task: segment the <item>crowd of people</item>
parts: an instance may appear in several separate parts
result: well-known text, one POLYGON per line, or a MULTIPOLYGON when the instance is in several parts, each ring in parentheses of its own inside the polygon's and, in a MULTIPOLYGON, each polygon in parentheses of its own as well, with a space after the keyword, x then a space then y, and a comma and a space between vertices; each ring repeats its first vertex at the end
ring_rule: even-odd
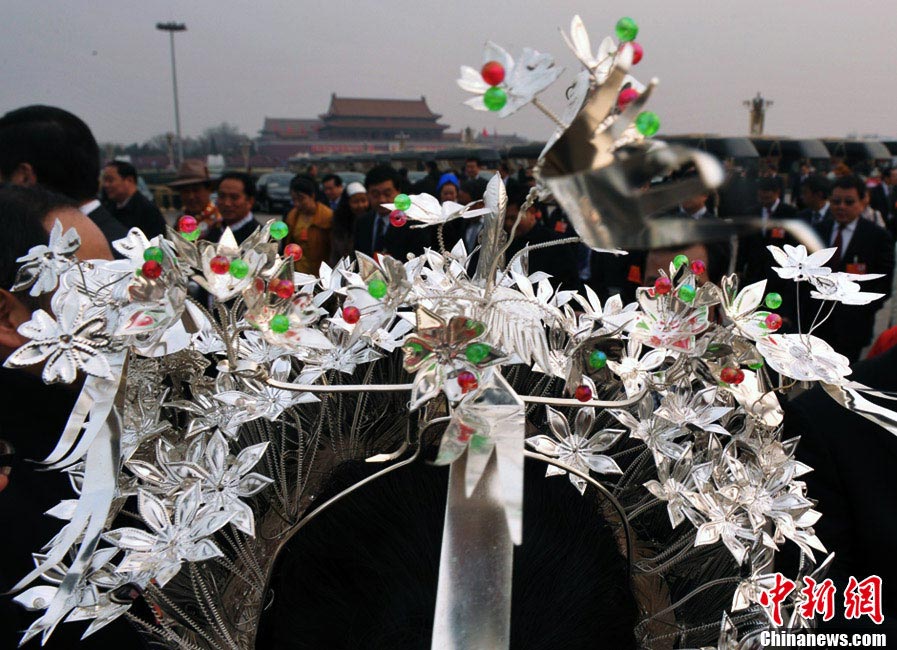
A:
MULTIPOLYGON (((787 286, 770 269, 774 262, 766 247, 796 242, 792 225, 802 222, 814 230, 825 246, 835 249, 828 265, 836 272, 876 276, 864 283, 864 290, 884 294, 881 299, 862 307, 838 305, 819 327, 818 334, 854 362, 871 342, 877 312, 891 292, 897 224, 897 168, 884 170, 870 181, 842 168, 831 178, 803 165, 786 192, 786 179, 772 171, 750 180, 749 192, 754 204, 742 212, 760 224, 744 229, 736 242, 698 242, 686 248, 634 251, 625 256, 601 255, 572 240, 576 230, 558 206, 527 200, 536 181, 531 167, 513 172, 504 164, 499 170, 509 195, 504 229, 514 236, 506 255, 509 260, 529 245, 557 244, 532 250, 528 256, 529 270, 550 273, 554 286, 575 289, 590 287, 602 298, 618 293, 632 301, 637 287, 649 285, 676 254, 706 260, 705 279, 718 280, 724 273, 737 272, 743 284, 766 280, 768 289, 784 296, 783 331, 791 331, 814 320, 817 302, 787 286)), ((53 223, 59 219, 65 228, 76 227, 82 239, 81 257, 112 259, 112 243, 136 226, 150 238, 164 232, 167 219, 138 189, 137 169, 121 160, 101 165, 99 148, 88 126, 73 114, 54 107, 28 106, 0 117, 0 210, 4 230, 0 242, 0 360, 25 342, 18 329, 42 303, 20 292, 12 292, 19 258, 34 246, 47 243, 53 223)), ((363 182, 346 183, 334 173, 318 178, 315 169, 295 175, 290 184, 293 206, 284 217, 289 232, 282 245, 297 244, 303 249, 295 269, 309 274, 354 252, 391 255, 403 260, 430 247, 452 249, 460 242, 471 256, 469 271, 475 269, 482 218, 456 220, 442 228, 415 228, 391 222, 389 205, 400 194, 429 193, 441 200, 466 204, 482 202, 487 183, 479 160, 470 157, 459 171, 442 170, 430 163, 427 175, 414 185, 389 164, 371 167, 363 182)), ((213 179, 201 160, 185 160, 170 185, 181 196, 181 214, 196 218, 202 238, 217 242, 228 227, 240 243, 260 227, 254 211, 257 186, 251 174, 231 171, 213 179)), ((0 437, 7 439, 28 428, 34 435, 14 438, 15 457, 41 458, 51 449, 75 398, 68 390, 41 386, 36 376, 3 367, 0 371, 0 437), (40 394, 45 414, 38 421, 20 406, 40 394)), ((30 554, 51 536, 41 514, 69 493, 67 485, 50 485, 58 476, 42 473, 17 460, 16 478, 3 493, 0 524, 18 533, 2 555, 0 587, 7 588, 30 568, 30 554)), ((659 218, 716 219, 728 197, 704 192, 689 198, 659 218)), ((113 625, 91 639, 102 648, 114 637, 126 647, 138 647, 125 625, 113 625)), ((23 628, 24 618, 7 600, 0 610, 3 633, 23 628)), ((64 630, 49 643, 67 648, 64 630)), ((1 446, 0 462, 11 457, 1 446)))

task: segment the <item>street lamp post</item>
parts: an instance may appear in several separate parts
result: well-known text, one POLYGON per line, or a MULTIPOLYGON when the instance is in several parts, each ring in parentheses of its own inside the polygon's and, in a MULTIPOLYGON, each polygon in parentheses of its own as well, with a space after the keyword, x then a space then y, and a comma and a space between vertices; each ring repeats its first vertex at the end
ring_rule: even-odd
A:
POLYGON ((170 45, 174 102, 178 159, 178 163, 183 162, 183 145, 182 141, 178 97, 174 36, 175 32, 181 32, 187 29, 184 23, 169 22, 165 23, 157 23, 156 28, 161 31, 165 31, 169 33, 170 37, 170 45))

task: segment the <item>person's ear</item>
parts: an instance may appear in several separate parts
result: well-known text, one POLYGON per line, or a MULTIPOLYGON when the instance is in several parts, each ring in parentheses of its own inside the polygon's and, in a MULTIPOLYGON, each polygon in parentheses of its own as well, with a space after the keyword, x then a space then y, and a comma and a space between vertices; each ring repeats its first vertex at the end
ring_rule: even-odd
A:
POLYGON ((28 339, 18 333, 18 329, 21 324, 31 319, 31 310, 11 293, 4 289, 0 289, 0 351, 9 353, 27 343, 28 339))
POLYGON ((35 186, 39 183, 37 177, 31 164, 26 162, 20 162, 6 181, 14 185, 27 186, 35 186))

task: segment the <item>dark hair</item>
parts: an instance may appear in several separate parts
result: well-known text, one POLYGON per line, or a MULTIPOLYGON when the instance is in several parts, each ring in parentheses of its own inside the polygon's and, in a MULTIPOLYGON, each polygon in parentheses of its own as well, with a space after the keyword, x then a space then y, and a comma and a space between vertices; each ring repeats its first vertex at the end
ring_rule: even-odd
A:
POLYGON ((135 167, 130 162, 118 160, 114 160, 109 162, 104 166, 109 167, 115 167, 118 173, 121 178, 132 178, 136 184, 138 175, 135 167))
POLYGON ((820 174, 811 174, 800 185, 800 189, 807 188, 810 193, 820 195, 824 198, 830 197, 831 191, 831 182, 824 176, 820 174))
POLYGON ((529 193, 529 188, 525 186, 518 186, 508 193, 507 202, 508 205, 514 205, 520 208, 525 202, 529 193))
POLYGON ((475 162, 479 167, 482 164, 480 158, 477 156, 468 156, 465 161, 465 165, 468 162, 475 162))
MULTIPOLYGON (((301 530, 286 546, 272 575, 273 602, 262 618, 257 647, 275 647, 290 650, 335 649, 397 650, 430 648, 447 489, 448 468, 431 466, 419 461, 388 474, 344 497, 301 530)), ((635 647, 634 628, 638 611, 628 582, 625 562, 604 519, 599 498, 591 489, 583 496, 564 478, 546 478, 544 464, 527 459, 524 474, 525 504, 523 544, 514 550, 510 647, 520 650, 596 647, 624 650, 635 647)), ((355 462, 338 471, 341 486, 356 482, 371 471, 355 462)))
POLYGON ((80 118, 60 108, 41 105, 31 105, 6 113, 0 120, 0 174, 8 178, 21 163, 30 164, 40 184, 77 201, 83 201, 95 198, 99 187, 99 147, 89 128, 80 118))
POLYGON ((859 199, 865 198, 867 189, 865 184, 862 179, 854 175, 847 175, 834 180, 832 184, 832 189, 839 188, 847 190, 851 189, 855 189, 859 199))
POLYGON ((310 176, 302 174, 298 174, 290 180, 290 191, 299 194, 303 194, 313 197, 317 197, 317 188, 315 183, 310 176))
POLYGON ((236 180, 241 182, 243 186, 243 191, 246 196, 253 199, 256 197, 256 187, 255 182, 252 176, 244 172, 239 172, 235 171, 222 174, 218 181, 219 188, 221 183, 226 180, 236 180))
POLYGON ((336 174, 331 173, 324 176, 321 181, 322 185, 327 182, 334 181, 335 186, 340 187, 343 185, 343 181, 341 177, 336 174))
POLYGON ((364 183, 367 190, 373 185, 377 185, 387 181, 392 181, 395 188, 400 191, 402 184, 402 179, 400 174, 391 166, 387 164, 381 164, 373 167, 366 174, 364 183))
POLYGON ((461 189, 469 195, 471 202, 482 200, 484 195, 486 184, 479 182, 481 179, 471 179, 461 182, 461 189))
POLYGON ((15 260, 27 254, 32 247, 48 243, 49 235, 44 223, 47 214, 60 207, 75 207, 70 199, 40 187, 27 187, 7 185, 0 185, 0 215, 2 215, 3 235, 0 239, 0 288, 9 289, 14 283, 20 263, 15 260))

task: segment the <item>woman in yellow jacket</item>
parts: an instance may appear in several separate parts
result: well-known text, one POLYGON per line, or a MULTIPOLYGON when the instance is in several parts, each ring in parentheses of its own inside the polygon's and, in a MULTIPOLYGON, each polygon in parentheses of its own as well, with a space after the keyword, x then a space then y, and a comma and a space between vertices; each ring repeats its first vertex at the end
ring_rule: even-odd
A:
POLYGON ((303 255, 294 265, 294 271, 312 274, 318 274, 321 262, 329 260, 331 241, 331 228, 333 216, 332 210, 316 200, 316 189, 313 180, 296 175, 289 184, 294 207, 288 214, 285 221, 289 228, 289 233, 285 242, 298 244, 302 249, 303 255))

